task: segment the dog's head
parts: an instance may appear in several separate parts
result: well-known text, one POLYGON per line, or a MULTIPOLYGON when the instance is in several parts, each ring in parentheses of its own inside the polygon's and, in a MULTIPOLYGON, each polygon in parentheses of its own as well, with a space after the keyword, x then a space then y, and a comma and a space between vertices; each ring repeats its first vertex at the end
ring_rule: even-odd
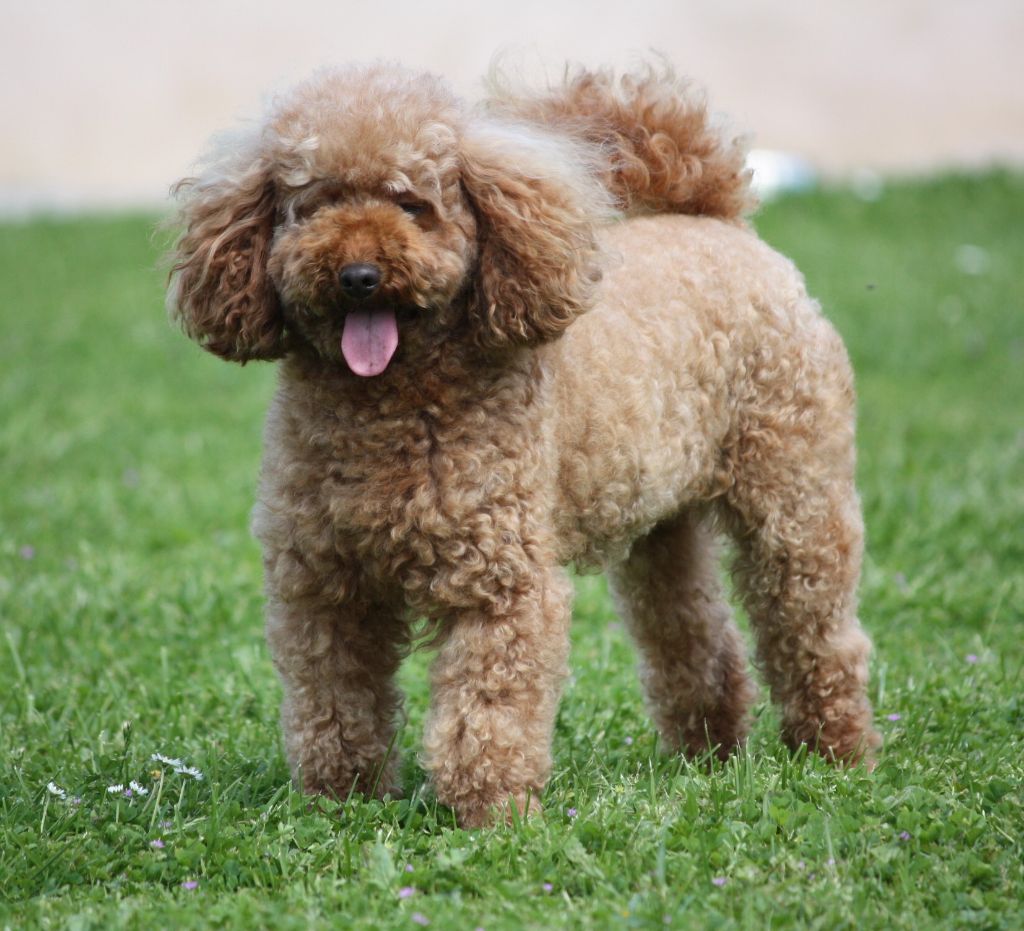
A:
POLYGON ((178 184, 183 232, 175 249, 169 304, 189 334, 210 351, 234 361, 276 358, 292 350, 311 351, 362 376, 378 376, 394 365, 409 364, 424 342, 460 337, 484 352, 556 338, 587 307, 597 275, 593 220, 610 212, 609 196, 596 180, 593 151, 540 129, 468 113, 438 80, 384 65, 327 73, 302 86, 276 106, 267 120, 248 135, 222 141, 203 173, 178 184))

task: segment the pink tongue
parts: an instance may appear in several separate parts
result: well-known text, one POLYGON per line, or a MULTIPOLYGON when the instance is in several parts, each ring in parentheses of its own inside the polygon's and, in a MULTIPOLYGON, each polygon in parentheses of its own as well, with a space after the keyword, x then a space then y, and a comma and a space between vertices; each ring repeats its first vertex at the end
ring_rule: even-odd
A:
POLYGON ((398 330, 394 311, 390 309, 364 311, 350 311, 346 317, 341 342, 342 353, 352 371, 361 376, 376 376, 385 370, 398 346, 398 330))

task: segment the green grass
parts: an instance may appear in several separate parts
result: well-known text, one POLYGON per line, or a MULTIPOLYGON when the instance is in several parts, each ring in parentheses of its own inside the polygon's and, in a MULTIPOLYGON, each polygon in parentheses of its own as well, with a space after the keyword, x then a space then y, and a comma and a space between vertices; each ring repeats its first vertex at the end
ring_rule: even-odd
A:
POLYGON ((886 742, 876 773, 834 771, 814 759, 790 758, 777 741, 774 712, 763 702, 748 751, 710 769, 661 755, 642 707, 631 652, 599 579, 581 580, 570 685, 559 718, 545 816, 511 828, 464 833, 431 797, 414 757, 426 703, 426 656, 416 655, 403 672, 410 718, 403 732, 405 801, 310 803, 291 792, 276 725, 279 689, 261 639, 260 559, 247 531, 272 368, 228 366, 201 353, 166 324, 148 218, 93 219, 0 226, 0 457, 0 927, 141 928, 187 926, 416 928, 417 913, 435 928, 686 927, 1021 927, 1024 895, 1024 533, 1024 178, 997 174, 891 185, 875 203, 836 191, 790 198, 766 207, 757 222, 766 239, 796 260, 851 347, 860 390, 860 481, 870 533, 861 614, 876 643, 871 689, 886 742), (150 760, 154 752, 181 758, 203 772, 201 781, 150 760), (129 800, 106 789, 132 779, 150 790, 129 800), (50 781, 67 791, 67 801, 48 793, 50 781))

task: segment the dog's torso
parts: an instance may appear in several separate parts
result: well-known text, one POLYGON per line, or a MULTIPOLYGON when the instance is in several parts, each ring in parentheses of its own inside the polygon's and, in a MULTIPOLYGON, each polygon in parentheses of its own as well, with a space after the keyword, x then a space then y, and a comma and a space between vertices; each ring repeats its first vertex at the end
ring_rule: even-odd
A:
POLYGON ((419 373, 416 391, 388 391, 382 380, 371 404, 351 397, 352 375, 342 372, 334 379, 287 361, 268 421, 262 489, 254 526, 265 547, 268 571, 293 587, 298 577, 335 587, 338 601, 358 594, 417 613, 439 613, 485 601, 501 606, 531 583, 527 563, 538 561, 597 568, 624 558, 633 541, 670 515, 723 495, 733 481, 745 434, 762 429, 760 408, 785 416, 777 394, 789 391, 792 417, 800 417, 807 393, 822 396, 821 382, 831 380, 844 410, 853 402, 848 371, 834 368, 838 338, 810 300, 795 269, 744 228, 718 221, 672 215, 629 220, 604 230, 608 266, 598 304, 558 340, 522 355, 505 370, 459 383, 458 373, 419 373), (824 341, 832 370, 817 362, 815 348, 824 341))

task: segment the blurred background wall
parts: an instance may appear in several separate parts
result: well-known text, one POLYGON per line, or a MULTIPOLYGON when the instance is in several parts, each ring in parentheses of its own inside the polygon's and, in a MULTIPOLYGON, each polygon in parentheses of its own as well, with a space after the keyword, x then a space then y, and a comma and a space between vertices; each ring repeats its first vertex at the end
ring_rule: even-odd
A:
POLYGON ((625 66, 652 48, 661 51, 684 74, 707 86, 713 110, 727 113, 735 127, 751 133, 756 147, 797 153, 823 173, 842 176, 859 170, 916 172, 951 166, 1024 161, 1024 0, 863 0, 852 2, 729 0, 698 2, 659 0, 522 0, 500 3, 460 0, 277 0, 215 0, 176 2, 148 0, 0 0, 4 4, 0 48, 4 79, 0 84, 0 212, 161 205, 171 182, 185 173, 211 133, 243 117, 257 116, 267 95, 323 64, 383 57, 446 74, 459 91, 472 96, 495 51, 508 50, 532 72, 544 61, 554 75, 564 60, 625 66))

